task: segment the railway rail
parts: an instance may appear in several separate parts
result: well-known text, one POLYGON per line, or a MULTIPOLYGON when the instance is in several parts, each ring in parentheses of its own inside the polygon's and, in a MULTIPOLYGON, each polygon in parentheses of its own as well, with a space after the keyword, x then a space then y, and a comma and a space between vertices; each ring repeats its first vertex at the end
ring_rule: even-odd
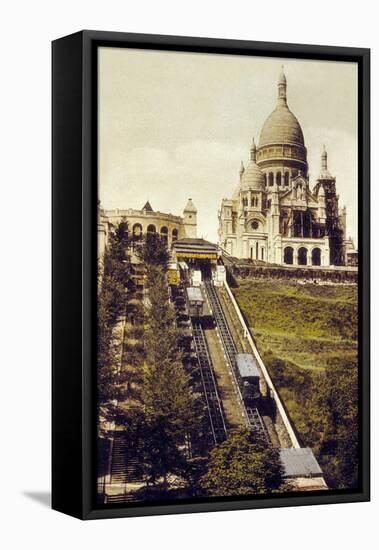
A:
POLYGON ((218 328, 222 344, 230 366, 234 382, 237 389, 238 397, 248 425, 252 429, 263 435, 265 439, 269 442, 269 437, 258 409, 256 408, 246 407, 240 391, 236 374, 235 369, 237 350, 218 296, 215 288, 213 284, 209 279, 205 283, 205 287, 210 306, 212 311, 215 322, 218 328))
POLYGON ((227 437, 227 430, 223 411, 220 399, 218 393, 217 386, 203 331, 200 321, 194 318, 192 320, 193 338, 199 365, 206 403, 208 411, 211 430, 215 444, 223 442, 227 437))

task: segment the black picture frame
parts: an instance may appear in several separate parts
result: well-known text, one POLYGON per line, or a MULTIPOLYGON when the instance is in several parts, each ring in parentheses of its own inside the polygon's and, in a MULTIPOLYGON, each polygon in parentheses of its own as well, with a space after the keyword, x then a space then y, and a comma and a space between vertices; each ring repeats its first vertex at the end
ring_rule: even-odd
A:
POLYGON ((370 50, 358 48, 151 35, 85 30, 52 42, 52 115, 53 249, 52 376, 52 509, 83 519, 89 519, 181 513, 368 501, 370 497, 370 204, 370 50), (342 61, 352 61, 358 63, 359 133, 358 170, 359 192, 359 344, 360 376, 359 382, 360 424, 360 487, 355 490, 332 490, 321 493, 308 492, 253 498, 215 499, 211 501, 171 503, 95 506, 95 449, 96 433, 95 406, 96 372, 94 368, 96 353, 95 337, 97 245, 96 236, 97 208, 97 48, 101 46, 107 46, 220 54, 342 61))

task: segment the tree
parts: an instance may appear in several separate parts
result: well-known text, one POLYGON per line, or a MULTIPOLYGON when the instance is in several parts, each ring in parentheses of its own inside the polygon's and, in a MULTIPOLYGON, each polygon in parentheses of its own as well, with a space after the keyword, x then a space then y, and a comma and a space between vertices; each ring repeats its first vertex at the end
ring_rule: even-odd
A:
POLYGON ((144 445, 144 458, 146 465, 146 473, 150 482, 154 483, 163 478, 163 488, 168 489, 168 475, 185 476, 188 465, 187 443, 190 432, 197 426, 198 420, 195 413, 195 397, 191 390, 189 377, 184 370, 178 348, 174 312, 168 300, 168 289, 165 275, 161 267, 151 264, 148 268, 147 285, 150 304, 148 311, 149 325, 145 335, 146 361, 142 391, 142 398, 148 433, 144 445))
POLYGON ((279 449, 268 446, 265 440, 256 432, 246 429, 241 429, 232 434, 227 440, 214 448, 211 452, 206 474, 201 479, 201 485, 204 491, 210 496, 224 496, 249 495, 276 492, 283 486, 283 468, 280 460, 279 449))
POLYGON ((359 453, 358 396, 358 368, 355 362, 351 363, 331 360, 329 365, 321 380, 317 402, 324 412, 326 419, 326 428, 320 448, 321 465, 325 473, 328 484, 333 488, 353 488, 357 486, 358 480, 359 453))
POLYGON ((127 225, 125 221, 121 221, 110 235, 109 242, 98 270, 97 336, 97 371, 98 409, 99 424, 100 430, 104 419, 111 420, 115 413, 115 402, 119 396, 120 388, 117 365, 122 351, 121 335, 117 329, 117 324, 121 316, 125 311, 127 300, 127 285, 130 278, 130 264, 128 252, 129 244, 127 225))
POLYGON ((160 237, 157 233, 147 233, 143 242, 141 246, 138 248, 136 253, 139 259, 148 266, 159 266, 164 270, 162 271, 167 271, 168 264, 170 255, 166 244, 160 237))

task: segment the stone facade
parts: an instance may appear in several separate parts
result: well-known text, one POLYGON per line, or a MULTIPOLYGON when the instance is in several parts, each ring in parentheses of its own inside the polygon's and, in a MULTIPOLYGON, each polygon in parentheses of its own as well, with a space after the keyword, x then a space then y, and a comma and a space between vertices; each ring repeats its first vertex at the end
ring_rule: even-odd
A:
POLYGON ((339 210, 334 177, 329 174, 327 166, 327 152, 323 150, 321 158, 321 172, 313 188, 310 187, 306 149, 301 125, 287 106, 287 87, 286 78, 283 72, 279 76, 277 105, 264 124, 261 132, 258 148, 253 141, 250 151, 250 159, 246 169, 241 162, 238 186, 230 199, 223 198, 219 214, 219 245, 231 256, 284 265, 318 266, 343 265, 345 261, 344 249, 346 225, 346 209, 339 210))
POLYGON ((197 210, 190 198, 183 212, 183 216, 178 216, 170 214, 154 211, 148 201, 141 210, 131 209, 126 209, 104 210, 99 208, 98 217, 98 258, 102 256, 112 227, 124 220, 127 222, 129 231, 136 241, 140 239, 148 233, 159 233, 162 239, 166 242, 168 247, 171 248, 172 243, 178 240, 188 237, 195 238, 197 233, 197 210))

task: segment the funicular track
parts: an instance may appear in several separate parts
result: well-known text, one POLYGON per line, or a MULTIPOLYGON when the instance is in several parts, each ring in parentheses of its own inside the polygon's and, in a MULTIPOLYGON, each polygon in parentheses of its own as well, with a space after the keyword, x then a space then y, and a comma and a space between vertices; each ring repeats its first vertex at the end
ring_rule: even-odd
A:
POLYGON ((241 395, 235 370, 236 358, 237 350, 233 339, 229 329, 228 324, 215 288, 213 284, 210 280, 205 280, 205 288, 214 319, 219 331, 220 336, 231 370, 235 385, 237 389, 240 403, 249 427, 263 435, 265 439, 269 442, 269 437, 258 409, 256 408, 247 407, 244 402, 241 395))
POLYGON ((227 431, 221 403, 217 390, 217 386, 203 331, 200 321, 194 317, 192 320, 193 338, 200 369, 201 377, 209 416, 211 431, 215 444, 223 442, 227 437, 227 431))

